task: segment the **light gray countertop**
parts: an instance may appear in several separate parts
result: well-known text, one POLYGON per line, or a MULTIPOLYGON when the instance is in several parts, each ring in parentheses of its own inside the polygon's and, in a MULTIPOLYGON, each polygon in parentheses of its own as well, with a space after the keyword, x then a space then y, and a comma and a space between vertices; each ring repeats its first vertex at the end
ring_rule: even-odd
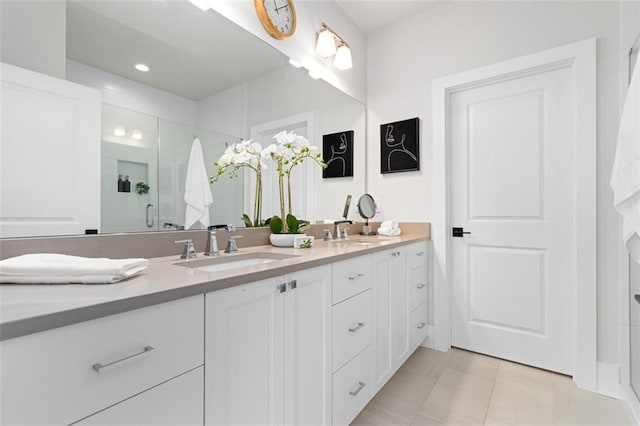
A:
MULTIPOLYGON (((297 256, 270 263, 214 272, 206 272, 174 264, 185 261, 176 256, 151 258, 149 268, 141 275, 118 283, 105 285, 18 285, 10 284, 0 285, 0 341, 144 307, 177 299, 210 292, 311 268, 402 245, 428 240, 428 235, 409 234, 398 237, 367 237, 355 236, 349 238, 356 239, 371 238, 373 245, 365 245, 349 243, 326 243, 316 240, 315 247, 308 249, 278 248, 270 246, 258 246, 240 249, 240 253, 263 252, 290 254, 297 256)), ((204 257, 199 253, 198 260, 204 257)), ((225 254, 219 256, 235 256, 225 254)))

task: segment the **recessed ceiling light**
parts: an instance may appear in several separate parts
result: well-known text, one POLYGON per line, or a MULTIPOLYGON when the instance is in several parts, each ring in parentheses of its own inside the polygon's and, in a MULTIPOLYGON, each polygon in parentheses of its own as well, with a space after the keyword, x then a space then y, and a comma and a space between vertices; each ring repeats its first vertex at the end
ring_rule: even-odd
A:
POLYGON ((150 69, 147 65, 142 63, 139 63, 135 65, 135 68, 139 71, 144 72, 148 72, 150 69))
POLYGON ((114 130, 114 134, 115 136, 122 137, 126 135, 126 131, 124 127, 125 126, 118 125, 114 130))
POLYGON ((142 140, 143 137, 140 129, 133 129, 131 133, 131 138, 132 138, 136 140, 142 140))

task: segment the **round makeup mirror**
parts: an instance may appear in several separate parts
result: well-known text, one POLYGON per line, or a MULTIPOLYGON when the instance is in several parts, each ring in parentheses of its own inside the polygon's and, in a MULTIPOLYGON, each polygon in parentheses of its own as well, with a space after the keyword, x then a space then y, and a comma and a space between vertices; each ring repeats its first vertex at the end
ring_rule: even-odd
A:
POLYGON ((375 232, 371 232, 371 229, 368 222, 369 219, 373 218, 376 212, 376 204, 374 198, 369 194, 365 193, 359 198, 357 206, 360 216, 366 220, 365 226, 363 228, 362 235, 375 235, 375 232))

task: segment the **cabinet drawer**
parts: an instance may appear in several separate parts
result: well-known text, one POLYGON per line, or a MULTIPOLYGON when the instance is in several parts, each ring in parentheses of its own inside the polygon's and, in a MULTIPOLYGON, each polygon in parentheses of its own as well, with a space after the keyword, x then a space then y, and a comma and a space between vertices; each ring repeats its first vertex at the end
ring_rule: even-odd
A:
POLYGON ((337 370, 370 344, 371 340, 372 327, 371 314, 371 291, 369 290, 354 297, 344 301, 334 306, 332 315, 333 323, 332 327, 333 345, 333 371, 337 370))
POLYGON ((371 348, 368 348, 333 375, 333 425, 348 425, 358 414, 362 410, 372 397, 373 382, 371 373, 372 371, 371 348))
POLYGON ((427 266, 424 265, 409 271, 409 279, 408 283, 409 287, 409 295, 410 305, 409 310, 412 311, 419 305, 423 304, 427 300, 428 294, 428 285, 427 266))
POLYGON ((333 292, 333 304, 336 304, 365 290, 371 288, 371 260, 369 255, 364 256, 339 262, 333 264, 333 282, 332 286, 333 292))
POLYGON ((0 345, 2 353, 2 424, 65 424, 78 420, 203 364, 204 338, 204 296, 195 296, 4 341, 0 345))
POLYGON ((116 405, 87 418, 76 424, 85 426, 92 425, 112 426, 117 425, 141 425, 158 426, 164 425, 187 426, 204 425, 203 391, 204 381, 203 373, 204 367, 200 367, 124 401, 116 405))
POLYGON ((410 325, 410 337, 411 353, 428 337, 428 308, 426 302, 417 307, 411 314, 410 325))
POLYGON ((408 268, 413 269, 419 266, 427 265, 428 250, 427 249, 427 241, 413 244, 407 247, 408 261, 408 268))

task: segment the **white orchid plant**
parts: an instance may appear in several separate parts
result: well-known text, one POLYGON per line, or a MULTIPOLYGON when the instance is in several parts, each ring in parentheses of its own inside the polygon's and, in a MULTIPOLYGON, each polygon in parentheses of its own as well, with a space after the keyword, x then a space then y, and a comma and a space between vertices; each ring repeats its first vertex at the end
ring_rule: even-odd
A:
POLYGON ((269 224, 273 233, 300 233, 309 228, 292 215, 291 173, 294 167, 301 164, 308 159, 313 161, 323 168, 327 167, 321 154, 316 146, 310 144, 306 138, 285 130, 273 136, 276 142, 264 148, 258 143, 250 140, 239 142, 227 148, 225 152, 215 164, 218 168, 217 175, 210 177, 210 183, 216 182, 226 171, 231 179, 237 177, 240 168, 247 167, 255 171, 256 175, 256 186, 253 222, 246 213, 242 216, 246 226, 261 226, 269 224), (266 161, 269 157, 275 162, 278 175, 280 202, 280 216, 274 216, 266 221, 262 219, 262 172, 266 167, 266 161), (287 189, 287 201, 285 210, 285 177, 287 189))
POLYGON ((249 140, 235 143, 227 148, 222 156, 214 163, 217 167, 217 175, 210 177, 210 183, 217 182, 220 176, 227 172, 230 178, 235 178, 239 176, 239 170, 246 167, 254 171, 256 175, 256 182, 253 221, 246 212, 242 217, 246 227, 263 226, 267 224, 262 218, 262 172, 266 167, 265 160, 269 158, 259 143, 249 140))

